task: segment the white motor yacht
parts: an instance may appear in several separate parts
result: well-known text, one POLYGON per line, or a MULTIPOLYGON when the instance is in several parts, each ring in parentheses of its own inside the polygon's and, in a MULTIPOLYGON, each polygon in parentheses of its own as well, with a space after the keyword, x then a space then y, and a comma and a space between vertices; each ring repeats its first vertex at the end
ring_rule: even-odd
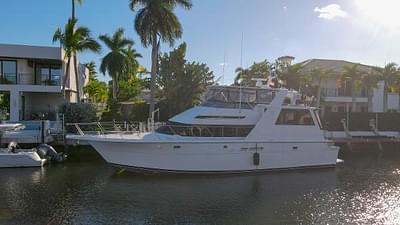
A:
POLYGON ((115 166, 130 169, 136 171, 150 171, 172 173, 232 173, 255 172, 278 169, 333 166, 337 163, 337 159, 339 148, 330 141, 325 139, 320 120, 316 108, 306 106, 300 102, 300 96, 297 92, 284 89, 274 89, 258 87, 211 86, 208 90, 202 105, 191 108, 169 119, 168 123, 153 132, 138 134, 103 134, 91 135, 87 134, 75 135, 70 135, 66 138, 85 141, 94 147, 107 162, 115 166))

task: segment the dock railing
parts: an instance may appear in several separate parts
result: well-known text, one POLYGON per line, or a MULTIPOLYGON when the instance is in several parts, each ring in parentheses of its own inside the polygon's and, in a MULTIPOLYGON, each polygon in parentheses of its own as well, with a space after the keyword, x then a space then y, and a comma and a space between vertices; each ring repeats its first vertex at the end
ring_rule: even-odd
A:
POLYGON ((382 142, 400 142, 400 113, 355 113, 345 112, 343 113, 328 113, 323 117, 324 125, 324 134, 325 138, 338 142, 350 143, 357 142, 364 143, 369 142, 373 142, 378 144, 379 149, 382 149, 382 142))
POLYGON ((216 126, 198 125, 194 126, 173 124, 167 124, 158 122, 149 124, 144 122, 93 122, 91 123, 70 123, 66 124, 67 132, 68 134, 88 135, 121 134, 140 134, 157 130, 161 133, 173 135, 196 137, 246 137, 250 133, 254 126, 216 126))
POLYGON ((119 134, 137 134, 141 133, 152 132, 160 127, 165 124, 160 122, 155 122, 151 124, 144 122, 119 121, 111 121, 105 122, 100 122, 78 123, 65 123, 65 129, 64 133, 68 134, 91 135, 95 135, 114 134, 112 133, 119 134))

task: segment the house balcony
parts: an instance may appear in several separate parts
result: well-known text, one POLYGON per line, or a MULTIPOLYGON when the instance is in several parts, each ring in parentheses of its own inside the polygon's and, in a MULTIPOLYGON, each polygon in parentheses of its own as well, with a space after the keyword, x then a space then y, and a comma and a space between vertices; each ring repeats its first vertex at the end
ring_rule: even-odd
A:
POLYGON ((0 77, 0 91, 17 91, 38 92, 61 93, 61 87, 60 76, 36 76, 32 73, 19 73, 17 74, 3 74, 0 77))
POLYGON ((31 73, 20 73, 16 74, 4 74, 2 75, 0 80, 0 84, 17 85, 32 85, 51 86, 61 86, 60 76, 43 76, 38 78, 40 79, 35 79, 35 75, 31 73))
MULTIPOLYGON (((351 103, 353 100, 352 96, 351 91, 340 88, 325 88, 321 90, 322 92, 322 96, 324 96, 324 100, 327 102, 336 102, 351 103)), ((360 90, 362 91, 356 91, 355 96, 355 102, 362 103, 366 103, 368 102, 368 98, 365 92, 366 91, 360 90)))

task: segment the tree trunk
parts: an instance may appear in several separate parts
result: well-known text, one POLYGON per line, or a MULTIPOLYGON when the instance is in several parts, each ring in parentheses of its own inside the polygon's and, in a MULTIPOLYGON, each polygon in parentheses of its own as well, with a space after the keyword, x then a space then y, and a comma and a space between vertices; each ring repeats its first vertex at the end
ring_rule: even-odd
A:
POLYGON ((318 83, 317 96, 317 108, 320 108, 321 100, 321 82, 318 83))
POLYGON ((80 103, 81 98, 80 93, 80 84, 79 79, 80 81, 79 77, 80 78, 78 69, 77 60, 76 54, 75 53, 73 57, 74 59, 75 76, 76 90, 76 96, 77 94, 76 101, 78 103, 80 103))
POLYGON ((112 88, 113 100, 116 100, 117 98, 117 81, 118 83, 117 79, 117 75, 114 75, 113 77, 112 84, 112 88))
POLYGON ((352 88, 352 92, 351 90, 352 96, 352 107, 351 112, 356 112, 356 98, 355 93, 356 95, 355 90, 355 86, 353 81, 352 88))
POLYGON ((152 112, 154 111, 154 107, 155 103, 154 104, 155 86, 155 82, 157 70, 158 58, 158 47, 157 34, 155 33, 153 34, 152 47, 152 60, 151 73, 150 92, 150 103, 149 114, 149 118, 152 118, 152 112))
POLYGON ((384 86, 383 101, 383 112, 387 112, 388 104, 388 99, 387 84, 385 80, 384 82, 384 86))
POLYGON ((66 90, 66 84, 69 78, 70 68, 71 57, 69 55, 67 62, 65 75, 62 80, 63 84, 62 82, 62 91, 64 99, 65 101, 66 99, 66 93, 65 88, 66 90))
POLYGON ((71 17, 74 21, 75 17, 75 0, 72 0, 72 15, 71 17))
POLYGON ((372 95, 373 91, 374 90, 367 90, 368 94, 368 112, 372 112, 373 110, 372 100, 373 94, 372 95))
POLYGON ((116 97, 118 97, 120 89, 119 91, 119 75, 120 75, 117 71, 116 76, 116 85, 115 83, 116 89, 116 97))

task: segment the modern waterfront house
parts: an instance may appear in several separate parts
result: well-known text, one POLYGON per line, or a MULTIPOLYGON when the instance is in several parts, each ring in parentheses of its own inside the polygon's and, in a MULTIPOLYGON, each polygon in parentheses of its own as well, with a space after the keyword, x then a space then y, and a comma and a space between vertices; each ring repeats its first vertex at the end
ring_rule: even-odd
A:
MULTIPOLYGON (((338 81, 340 77, 344 72, 344 67, 350 67, 358 64, 358 69, 367 73, 372 71, 375 66, 366 65, 340 60, 318 59, 310 59, 300 63, 303 67, 303 71, 311 71, 314 69, 318 69, 326 71, 332 71, 333 75, 331 78, 322 81, 322 90, 323 102, 321 106, 322 114, 326 112, 350 112, 352 104, 351 86, 346 84, 339 85, 338 81)), ((367 91, 362 88, 356 91, 356 112, 384 112, 383 106, 384 92, 383 88, 384 84, 381 80, 375 90, 374 88, 372 99, 372 106, 368 107, 368 98, 367 91)), ((396 93, 388 93, 388 110, 395 111, 399 111, 399 95, 396 93)))
MULTIPOLYGON (((65 79, 66 85, 66 96, 65 98, 67 102, 77 102, 77 91, 74 66, 71 66, 68 78, 64 79, 66 68, 66 62, 62 48, 58 47, 47 47, 22 45, 0 44, 0 92, 9 94, 9 121, 33 120, 45 115, 46 119, 52 120, 56 120, 56 112, 57 108, 64 100, 62 90, 62 84, 65 79)), ((85 66, 78 64, 78 74, 81 93, 84 85, 89 81, 88 72, 85 66)), ((85 99, 82 93, 79 99, 85 99)))

